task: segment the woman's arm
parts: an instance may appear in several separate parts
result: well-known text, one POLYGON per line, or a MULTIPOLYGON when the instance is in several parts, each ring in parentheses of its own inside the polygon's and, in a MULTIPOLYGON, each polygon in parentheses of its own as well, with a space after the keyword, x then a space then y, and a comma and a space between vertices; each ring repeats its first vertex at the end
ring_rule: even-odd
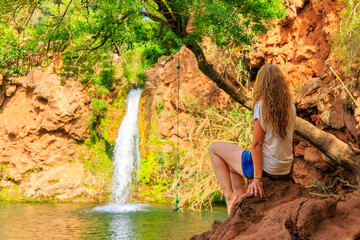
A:
POLYGON ((291 167, 289 175, 290 180, 294 183, 296 183, 294 174, 294 170, 295 154, 295 148, 294 139, 293 142, 293 160, 291 164, 291 167))
POLYGON ((265 197, 265 195, 263 189, 263 185, 261 180, 262 176, 263 167, 262 146, 264 139, 265 133, 263 129, 260 124, 259 120, 255 118, 255 125, 254 130, 253 141, 251 147, 252 156, 254 168, 254 181, 249 185, 248 190, 251 194, 255 194, 255 196, 258 196, 258 193, 261 197, 265 197))

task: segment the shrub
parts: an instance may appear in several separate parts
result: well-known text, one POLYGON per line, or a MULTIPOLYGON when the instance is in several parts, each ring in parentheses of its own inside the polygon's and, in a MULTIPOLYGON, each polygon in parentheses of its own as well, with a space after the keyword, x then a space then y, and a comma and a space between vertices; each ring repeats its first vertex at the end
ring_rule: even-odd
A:
POLYGON ((350 74, 353 72, 359 72, 360 70, 360 13, 360 0, 340 0, 340 2, 345 2, 346 6, 342 13, 340 25, 334 39, 333 47, 335 51, 340 58, 344 66, 343 69, 346 73, 350 74))

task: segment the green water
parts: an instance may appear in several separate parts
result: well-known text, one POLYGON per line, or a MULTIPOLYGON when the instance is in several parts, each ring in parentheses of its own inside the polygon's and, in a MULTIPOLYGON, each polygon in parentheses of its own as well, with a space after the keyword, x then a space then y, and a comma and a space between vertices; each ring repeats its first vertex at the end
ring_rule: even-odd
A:
POLYGON ((91 204, 38 204, 16 203, 0 203, 0 240, 15 239, 188 239, 192 236, 203 232, 210 229, 214 220, 219 220, 224 221, 227 216, 225 207, 215 207, 212 212, 208 211, 200 212, 187 211, 171 213, 171 205, 141 205, 137 204, 124 208, 118 208, 113 206, 101 207, 91 204))

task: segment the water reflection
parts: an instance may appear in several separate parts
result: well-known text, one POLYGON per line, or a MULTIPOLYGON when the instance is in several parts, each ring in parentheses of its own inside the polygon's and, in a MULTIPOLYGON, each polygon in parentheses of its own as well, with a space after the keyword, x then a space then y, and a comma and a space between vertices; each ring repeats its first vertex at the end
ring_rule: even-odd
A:
POLYGON ((84 236, 89 236, 94 232, 93 227, 106 230, 110 224, 110 220, 93 217, 84 219, 84 217, 76 213, 78 209, 89 207, 84 205, 60 204, 30 204, 8 203, 2 203, 0 206, 0 239, 83 239, 84 236))
POLYGON ((196 212, 186 211, 178 213, 170 213, 172 206, 164 205, 133 205, 127 206, 127 210, 116 208, 110 205, 100 207, 89 204, 31 204, 9 203, 0 203, 0 239, 98 239, 189 239, 192 235, 197 234, 210 229, 214 220, 225 220, 227 215, 225 207, 215 208, 215 212, 196 212))

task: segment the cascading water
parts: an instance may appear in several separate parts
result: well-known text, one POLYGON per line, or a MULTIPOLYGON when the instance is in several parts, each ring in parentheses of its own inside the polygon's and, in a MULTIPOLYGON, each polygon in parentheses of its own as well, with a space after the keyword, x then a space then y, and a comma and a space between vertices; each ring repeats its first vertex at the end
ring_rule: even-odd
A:
POLYGON ((142 204, 125 204, 130 192, 130 186, 132 182, 132 178, 134 171, 136 171, 139 165, 140 160, 139 143, 139 133, 137 119, 139 103, 141 93, 141 89, 137 88, 132 88, 128 94, 126 102, 127 102, 127 112, 121 123, 118 133, 114 151, 113 172, 113 182, 112 203, 107 205, 94 208, 93 211, 106 212, 121 212, 136 211, 142 209, 142 204))
POLYGON ((113 187, 112 198, 114 203, 119 204, 124 204, 129 194, 129 187, 132 181, 133 170, 136 170, 140 160, 139 145, 139 134, 137 118, 141 89, 131 89, 127 98, 127 112, 119 128, 115 148, 114 156, 113 187))

